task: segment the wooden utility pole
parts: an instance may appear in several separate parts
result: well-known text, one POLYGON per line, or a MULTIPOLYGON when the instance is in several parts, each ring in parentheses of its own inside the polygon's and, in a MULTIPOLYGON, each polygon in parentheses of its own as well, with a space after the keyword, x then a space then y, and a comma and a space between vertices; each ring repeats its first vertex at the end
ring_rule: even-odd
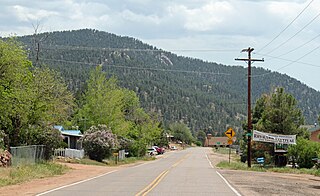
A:
POLYGON ((251 59, 251 52, 255 49, 249 47, 248 49, 244 49, 240 52, 248 52, 248 58, 246 59, 241 59, 237 58, 234 60, 240 61, 244 61, 248 63, 248 105, 247 103, 248 109, 247 117, 248 119, 248 127, 247 134, 248 138, 247 145, 247 157, 248 167, 251 167, 251 133, 252 127, 251 108, 251 66, 252 62, 257 61, 265 62, 264 61, 264 59, 251 59))

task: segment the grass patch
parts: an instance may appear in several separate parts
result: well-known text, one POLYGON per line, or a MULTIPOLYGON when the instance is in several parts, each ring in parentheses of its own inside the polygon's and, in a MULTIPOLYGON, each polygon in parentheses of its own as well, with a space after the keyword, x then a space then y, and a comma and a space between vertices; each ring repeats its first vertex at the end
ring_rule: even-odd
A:
POLYGON ((141 161, 148 161, 155 160, 155 157, 145 156, 147 157, 132 157, 126 158, 123 160, 117 162, 117 165, 114 158, 106 159, 105 159, 101 162, 100 162, 86 158, 80 159, 75 159, 67 158, 57 159, 55 160, 59 162, 72 163, 88 165, 105 166, 117 166, 122 165, 135 163, 141 161))
POLYGON ((285 167, 283 168, 278 168, 274 167, 276 168, 271 168, 267 171, 282 173, 286 173, 299 174, 308 174, 318 176, 320 176, 320 170, 318 169, 312 169, 314 168, 310 169, 302 168, 301 169, 285 167))
POLYGON ((33 179, 37 179, 52 176, 64 174, 68 169, 67 167, 62 165, 50 162, 43 162, 45 163, 41 163, 32 165, 19 166, 6 168, 0 168, 0 187, 8 185, 11 185, 20 183, 28 181, 33 179))
MULTIPOLYGON (((229 148, 221 147, 217 148, 218 149, 214 148, 213 147, 213 152, 221 154, 229 154, 229 148)), ((236 150, 235 149, 231 149, 231 154, 236 154, 236 150)))
POLYGON ((221 168, 223 168, 237 170, 254 171, 265 172, 268 170, 264 168, 259 166, 253 166, 250 168, 247 167, 247 164, 240 162, 233 162, 229 163, 228 161, 223 161, 219 162, 216 166, 216 167, 221 168))
POLYGON ((100 162, 86 158, 80 159, 65 158, 61 158, 59 159, 55 159, 55 161, 65 163, 69 163, 80 164, 89 165, 102 166, 106 166, 106 163, 102 162, 100 162))
POLYGON ((108 166, 116 166, 128 164, 132 164, 140 161, 148 161, 155 160, 156 158, 152 156, 147 156, 143 157, 130 157, 126 158, 123 160, 117 162, 117 165, 114 159, 110 159, 106 160, 108 166))
POLYGON ((320 176, 320 169, 309 169, 301 168, 301 169, 285 167, 280 168, 278 167, 262 167, 258 165, 252 165, 252 167, 251 168, 247 167, 247 165, 246 163, 238 162, 233 162, 229 163, 228 161, 220 161, 216 166, 216 167, 221 168, 236 170, 252 171, 265 172, 275 172, 282 173, 301 174, 308 174, 318 176, 320 176))

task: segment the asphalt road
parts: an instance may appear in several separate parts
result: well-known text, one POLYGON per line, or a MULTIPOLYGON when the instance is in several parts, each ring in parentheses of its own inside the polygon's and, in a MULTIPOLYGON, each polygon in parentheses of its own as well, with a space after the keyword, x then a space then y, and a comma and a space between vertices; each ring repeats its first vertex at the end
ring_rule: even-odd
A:
POLYGON ((54 196, 80 196, 87 195, 94 196, 98 195, 109 196, 117 195, 121 196, 130 195, 140 196, 145 195, 212 195, 216 196, 221 195, 226 196, 237 195, 227 183, 222 178, 210 164, 206 156, 204 148, 190 148, 185 150, 168 153, 165 154, 163 158, 133 167, 126 168, 106 174, 96 178, 68 186, 58 188, 39 195, 54 196))

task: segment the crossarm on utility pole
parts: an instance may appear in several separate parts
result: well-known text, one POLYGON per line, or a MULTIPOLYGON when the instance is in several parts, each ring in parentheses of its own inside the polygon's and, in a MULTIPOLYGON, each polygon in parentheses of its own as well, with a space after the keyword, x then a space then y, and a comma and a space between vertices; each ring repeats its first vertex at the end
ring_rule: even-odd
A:
POLYGON ((251 56, 251 52, 255 49, 249 47, 248 49, 244 49, 240 52, 248 52, 248 58, 246 59, 237 58, 234 60, 240 61, 244 61, 248 63, 248 111, 247 115, 248 121, 248 128, 247 132, 248 137, 247 146, 247 155, 248 167, 251 167, 251 132, 252 128, 251 109, 251 63, 255 61, 265 62, 264 61, 264 59, 252 59, 251 56))

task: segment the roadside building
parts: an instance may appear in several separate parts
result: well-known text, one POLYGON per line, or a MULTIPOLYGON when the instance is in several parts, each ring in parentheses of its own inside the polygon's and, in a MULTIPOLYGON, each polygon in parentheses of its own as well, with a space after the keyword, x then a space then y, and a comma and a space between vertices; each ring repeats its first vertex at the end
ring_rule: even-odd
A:
POLYGON ((80 130, 66 130, 62 127, 64 126, 54 126, 54 128, 60 131, 64 141, 69 149, 82 149, 82 144, 77 141, 83 136, 80 130))
POLYGON ((310 132, 310 139, 311 141, 320 142, 319 136, 320 134, 320 128, 319 126, 315 126, 314 128, 310 130, 311 134, 310 132))

